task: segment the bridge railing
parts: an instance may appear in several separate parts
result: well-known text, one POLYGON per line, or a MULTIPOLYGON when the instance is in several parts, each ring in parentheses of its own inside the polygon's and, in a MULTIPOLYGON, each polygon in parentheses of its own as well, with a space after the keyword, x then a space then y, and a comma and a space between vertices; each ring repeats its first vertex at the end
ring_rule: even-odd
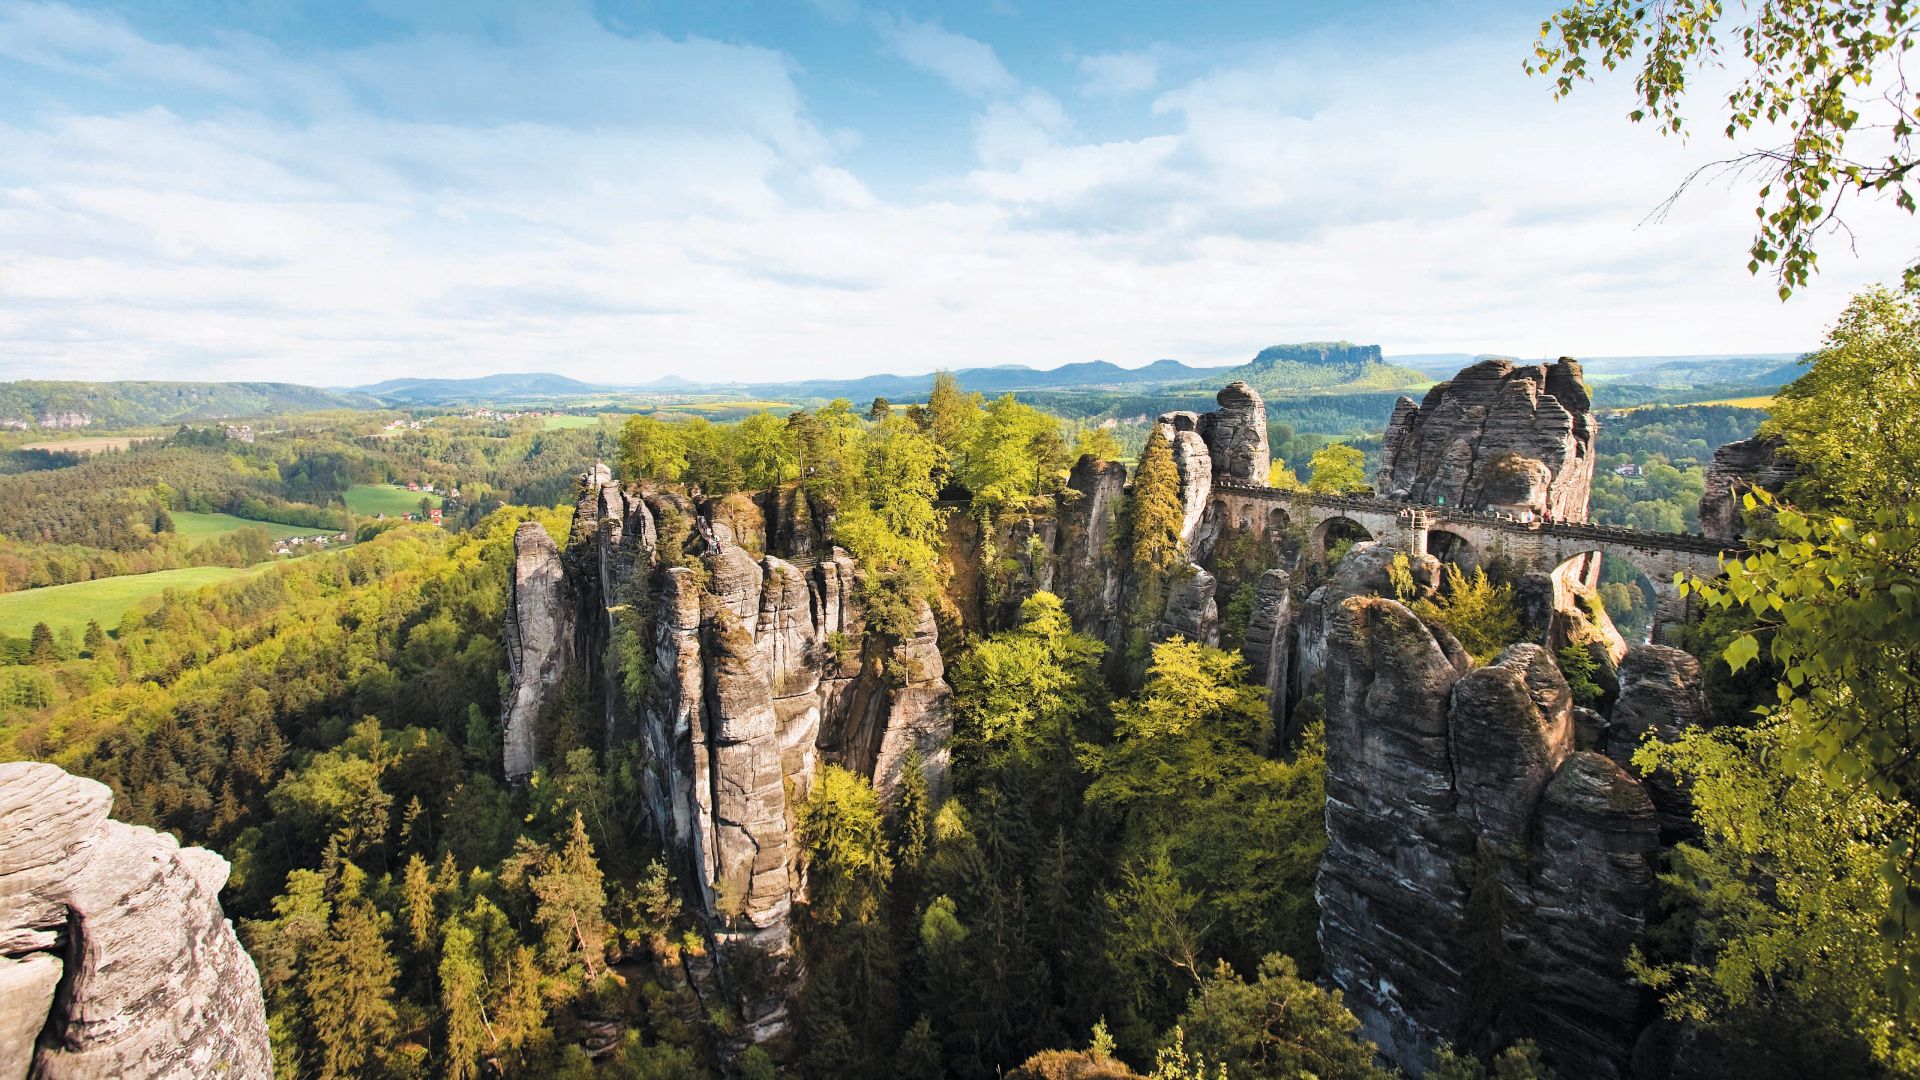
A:
POLYGON ((1216 480, 1212 488, 1273 502, 1304 503, 1327 508, 1397 514, 1416 506, 1434 516, 1436 528, 1450 521, 1479 524, 1511 532, 1534 533, 1633 546, 1712 554, 1740 550, 1742 544, 1691 534, 1678 534, 1588 523, 1521 521, 1509 514, 1493 511, 1416 504, 1377 496, 1345 496, 1281 489, 1238 481, 1216 480))

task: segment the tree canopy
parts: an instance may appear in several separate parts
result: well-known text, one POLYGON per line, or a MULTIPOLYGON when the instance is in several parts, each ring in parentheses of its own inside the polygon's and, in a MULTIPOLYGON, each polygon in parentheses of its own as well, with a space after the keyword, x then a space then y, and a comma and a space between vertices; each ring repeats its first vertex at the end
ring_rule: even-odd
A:
MULTIPOLYGON (((1738 80, 1724 97, 1724 137, 1738 145, 1732 157, 1717 163, 1722 172, 1759 178, 1756 233, 1749 249, 1749 270, 1773 268, 1782 300, 1810 280, 1822 235, 1846 230, 1840 213, 1850 196, 1886 198, 1910 214, 1916 207, 1910 175, 1919 162, 1913 144, 1920 99, 1901 73, 1900 62, 1912 47, 1920 6, 1907 0, 1767 0, 1735 6, 1716 0, 1576 0, 1545 20, 1526 71, 1553 79, 1556 97, 1564 97, 1599 70, 1634 69, 1637 104, 1628 118, 1653 123, 1663 134, 1682 135, 1688 93, 1736 47, 1738 80)), ((1920 284, 1920 262, 1905 271, 1909 285, 1920 284)), ((1683 180, 1681 190, 1714 165, 1683 180)))

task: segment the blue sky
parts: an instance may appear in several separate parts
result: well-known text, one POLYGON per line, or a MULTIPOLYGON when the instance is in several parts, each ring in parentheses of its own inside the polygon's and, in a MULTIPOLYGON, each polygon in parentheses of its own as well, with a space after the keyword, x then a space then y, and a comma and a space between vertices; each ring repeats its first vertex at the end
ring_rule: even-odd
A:
POLYGON ((1716 139, 1682 144, 1628 124, 1625 80, 1559 102, 1520 69, 1547 4, 873 4, 862 0, 548 3, 266 2, 0 3, 0 377, 279 379, 342 386, 394 376, 548 370, 601 380, 790 378, 1008 363, 1238 361, 1274 342, 1342 337, 1404 351, 1591 355, 1811 348, 1853 288, 1894 277, 1911 253, 1900 221, 1871 210, 1856 218, 1856 249, 1834 246, 1815 285, 1784 305, 1743 269, 1752 197, 1743 187, 1700 187, 1659 222, 1646 217, 1691 166, 1726 152, 1716 139))

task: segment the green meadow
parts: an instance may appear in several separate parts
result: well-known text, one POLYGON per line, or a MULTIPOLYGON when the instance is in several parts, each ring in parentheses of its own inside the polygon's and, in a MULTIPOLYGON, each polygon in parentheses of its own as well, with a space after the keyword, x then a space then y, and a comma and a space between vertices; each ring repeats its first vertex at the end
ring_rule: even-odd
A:
POLYGON ((264 563, 250 570, 221 567, 196 567, 109 578, 0 594, 0 635, 27 637, 36 623, 44 622, 57 632, 69 628, 79 633, 91 619, 110 629, 119 622, 126 611, 142 601, 172 589, 192 589, 223 582, 255 572, 273 563, 264 563))
POLYGON ((187 540, 202 540, 251 527, 264 529, 275 540, 298 536, 326 535, 330 530, 311 527, 295 526, 243 518, 223 513, 202 513, 187 511, 174 511, 169 514, 174 522, 176 535, 187 540))
POLYGON ((392 517, 408 513, 418 513, 423 495, 435 506, 441 505, 441 496, 409 491, 402 486, 380 484, 376 485, 354 485, 343 496, 348 509, 357 515, 369 517, 382 514, 392 517))

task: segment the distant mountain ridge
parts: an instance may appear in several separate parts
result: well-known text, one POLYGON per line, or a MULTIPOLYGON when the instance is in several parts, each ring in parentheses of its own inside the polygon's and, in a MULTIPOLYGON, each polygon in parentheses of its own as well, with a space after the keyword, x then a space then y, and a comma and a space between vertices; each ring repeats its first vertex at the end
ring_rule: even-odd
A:
POLYGON ((125 427, 250 417, 341 408, 373 409, 382 407, 376 398, 354 391, 336 391, 295 384, 263 382, 64 381, 26 380, 0 383, 0 427, 35 430, 67 430, 94 427, 125 427))
POLYGON ((504 373, 470 378, 399 378, 354 388, 358 392, 393 402, 440 404, 462 401, 478 401, 501 395, 553 396, 592 393, 604 387, 552 373, 504 373))

